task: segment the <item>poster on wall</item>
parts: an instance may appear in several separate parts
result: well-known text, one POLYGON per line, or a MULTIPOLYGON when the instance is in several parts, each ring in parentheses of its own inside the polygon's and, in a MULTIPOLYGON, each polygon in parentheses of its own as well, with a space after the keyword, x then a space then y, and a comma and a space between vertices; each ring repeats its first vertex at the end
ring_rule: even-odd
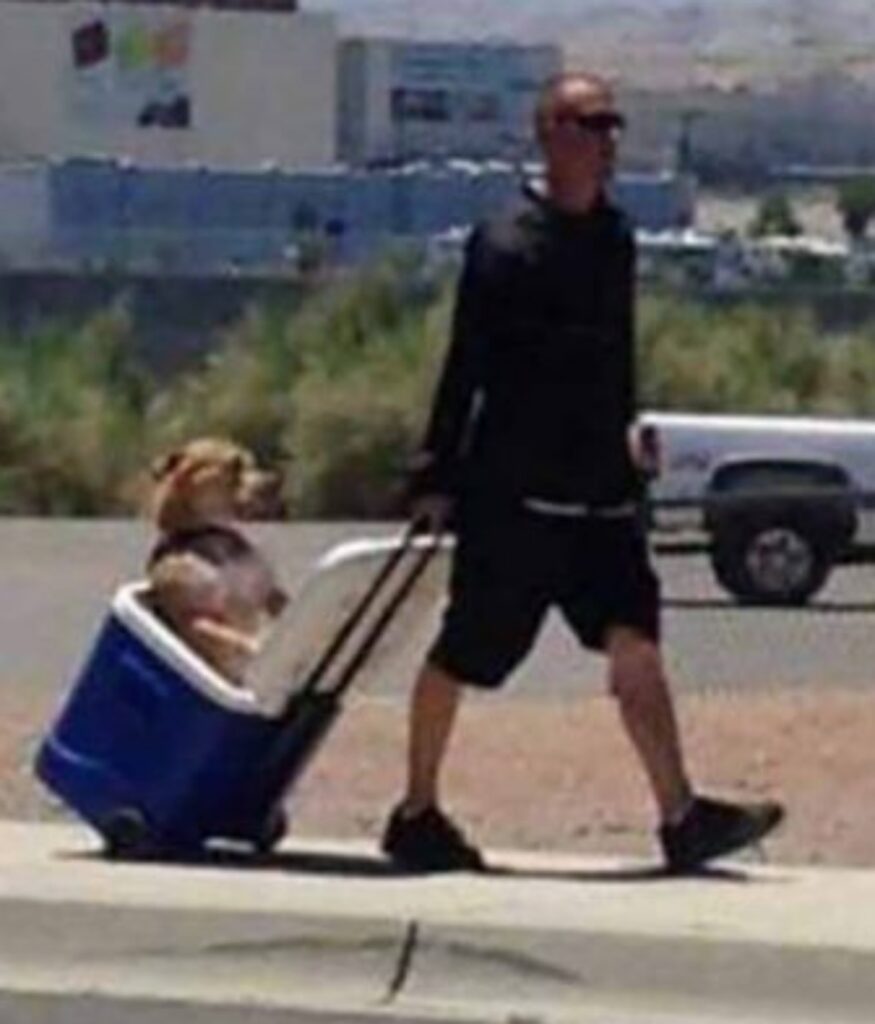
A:
POLYGON ((69 87, 67 91, 72 115, 78 122, 93 126, 183 130, 192 127, 192 110, 189 72, 192 32, 191 22, 186 14, 171 10, 102 6, 72 17, 69 32, 69 87))

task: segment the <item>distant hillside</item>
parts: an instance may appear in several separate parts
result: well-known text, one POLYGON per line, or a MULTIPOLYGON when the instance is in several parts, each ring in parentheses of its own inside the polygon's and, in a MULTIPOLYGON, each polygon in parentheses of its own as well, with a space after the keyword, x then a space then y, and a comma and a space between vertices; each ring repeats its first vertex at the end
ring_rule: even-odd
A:
POLYGON ((615 78, 632 126, 624 146, 624 158, 631 167, 661 167, 673 162, 684 118, 690 127, 689 150, 693 167, 705 181, 764 183, 775 169, 792 164, 875 166, 875 134, 871 130, 875 105, 875 16, 871 0, 443 0, 438 4, 417 0, 303 0, 309 7, 336 10, 346 33, 458 40, 510 39, 561 42, 570 65, 598 71, 615 78))
POLYGON ((858 77, 875 78, 875 21, 870 0, 615 0, 444 0, 439 4, 415 0, 309 0, 307 7, 337 10, 347 31, 368 34, 387 34, 452 39, 506 38, 561 41, 572 61, 583 61, 623 77, 629 84, 663 86, 693 80, 731 87, 805 75, 839 66, 858 77))

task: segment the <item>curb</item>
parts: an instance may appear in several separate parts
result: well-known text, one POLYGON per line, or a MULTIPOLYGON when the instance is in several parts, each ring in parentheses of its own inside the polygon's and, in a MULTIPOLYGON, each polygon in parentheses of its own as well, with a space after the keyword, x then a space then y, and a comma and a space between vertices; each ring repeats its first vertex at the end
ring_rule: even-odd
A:
POLYGON ((189 865, 111 864, 93 856, 94 840, 81 828, 0 824, 0 992, 182 1002, 256 1009, 315 1007, 326 1021, 339 1004, 349 1020, 399 1016, 458 1021, 583 1019, 584 1008, 599 1004, 654 1016, 677 1020, 718 1013, 870 1024, 875 1003, 875 872, 802 870, 729 865, 700 878, 668 878, 639 864, 555 856, 492 854, 503 869, 495 874, 409 877, 390 874, 368 845, 297 841, 260 865, 242 858, 189 865))

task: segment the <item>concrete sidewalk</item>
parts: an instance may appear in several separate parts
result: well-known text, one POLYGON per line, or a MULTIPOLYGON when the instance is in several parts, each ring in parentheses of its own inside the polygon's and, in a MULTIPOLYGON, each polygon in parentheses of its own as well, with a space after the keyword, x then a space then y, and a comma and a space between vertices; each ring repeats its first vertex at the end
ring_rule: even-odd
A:
POLYGON ((493 852, 494 874, 408 877, 392 875, 370 845, 293 840, 277 854, 259 861, 228 853, 194 865, 116 864, 101 860, 98 841, 82 827, 0 823, 0 992, 64 993, 136 1000, 161 999, 252 1007, 252 1014, 303 1006, 333 1010, 339 1021, 374 1016, 470 1021, 605 1020, 621 1006, 626 1021, 735 1020, 870 1022, 875 1018, 875 872, 789 869, 732 862, 704 877, 674 880, 643 863, 493 852))

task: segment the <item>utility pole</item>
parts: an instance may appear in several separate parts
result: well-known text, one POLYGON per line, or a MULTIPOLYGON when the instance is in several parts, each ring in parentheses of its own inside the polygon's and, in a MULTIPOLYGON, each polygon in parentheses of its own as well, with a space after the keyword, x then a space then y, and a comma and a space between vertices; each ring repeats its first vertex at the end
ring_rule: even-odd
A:
POLYGON ((693 160, 693 127, 696 122, 705 116, 705 112, 699 109, 691 108, 680 111, 680 127, 675 158, 677 173, 684 174, 692 173, 693 160))

